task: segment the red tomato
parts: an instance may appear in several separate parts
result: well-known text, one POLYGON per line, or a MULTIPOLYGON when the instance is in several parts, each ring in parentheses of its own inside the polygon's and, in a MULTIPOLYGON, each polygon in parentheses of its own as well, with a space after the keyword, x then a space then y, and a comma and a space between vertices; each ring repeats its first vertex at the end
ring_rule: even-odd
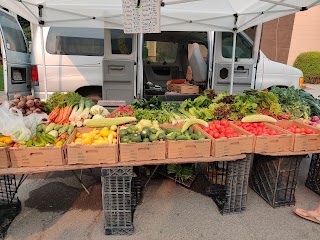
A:
POLYGON ((213 136, 214 132, 210 130, 208 133, 212 136, 213 136))
POLYGON ((233 122, 235 125, 240 126, 241 126, 241 122, 233 122))
POLYGON ((234 129, 230 127, 227 127, 225 130, 226 133, 234 133, 234 129))
POLYGON ((210 128, 209 127, 205 127, 202 129, 206 132, 209 132, 210 130, 210 128))
POLYGON ((222 119, 220 122, 221 125, 228 126, 229 124, 229 123, 227 119, 222 119))
POLYGON ((314 134, 314 131, 310 129, 306 129, 305 132, 307 134, 314 134))
POLYGON ((222 132, 221 134, 220 132, 220 138, 227 137, 224 135, 226 134, 222 132))
POLYGON ((220 138, 220 134, 216 132, 216 133, 213 134, 213 137, 216 139, 220 138))
POLYGON ((307 129, 304 128, 299 129, 301 130, 301 133, 305 133, 305 130, 307 129))
POLYGON ((214 120, 213 123, 215 125, 220 125, 220 121, 218 120, 214 120))

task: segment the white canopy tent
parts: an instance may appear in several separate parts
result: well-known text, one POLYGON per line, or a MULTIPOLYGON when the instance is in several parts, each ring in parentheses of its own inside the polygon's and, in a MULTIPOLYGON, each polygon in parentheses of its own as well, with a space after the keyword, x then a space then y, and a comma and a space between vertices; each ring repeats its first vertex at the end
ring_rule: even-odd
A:
MULTIPOLYGON (((233 90, 233 80, 235 55, 236 37, 237 32, 244 30, 248 28, 273 19, 300 11, 304 11, 310 8, 320 4, 320 0, 213 0, 159 0, 159 5, 161 2, 161 15, 160 19, 161 31, 227 31, 234 32, 233 53, 233 63, 231 73, 230 94, 233 90)), ((33 23, 43 26, 60 27, 81 27, 104 28, 119 29, 123 28, 122 5, 122 0, 17 0, 0 0, 0 5, 19 15, 33 23)))

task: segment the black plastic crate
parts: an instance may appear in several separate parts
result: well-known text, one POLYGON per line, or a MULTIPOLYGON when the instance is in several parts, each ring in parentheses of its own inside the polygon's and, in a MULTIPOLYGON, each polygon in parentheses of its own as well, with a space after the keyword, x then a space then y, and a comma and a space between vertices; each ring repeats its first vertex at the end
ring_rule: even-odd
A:
POLYGON ((120 176, 133 176, 133 167, 112 167, 108 168, 102 168, 101 171, 101 176, 103 177, 120 176))
POLYGON ((218 207, 221 214, 239 213, 245 210, 246 206, 248 185, 250 168, 251 160, 251 154, 247 154, 246 158, 241 160, 224 162, 218 162, 208 163, 207 173, 210 184, 207 190, 207 194, 214 200, 218 207))
POLYGON ((307 179, 305 184, 306 186, 307 187, 316 193, 320 195, 320 154, 313 154, 312 156, 310 165, 307 179))
POLYGON ((103 201, 104 215, 105 235, 123 235, 132 234, 134 229, 133 224, 133 205, 137 204, 132 204, 132 193, 133 173, 133 167, 116 167, 114 168, 102 168, 102 175, 101 179, 102 185, 102 195, 103 201))
POLYGON ((250 179, 250 187, 267 202, 273 207, 290 206, 295 204, 295 192, 297 184, 298 178, 299 169, 301 161, 304 156, 267 156, 255 154, 253 163, 252 172, 250 179))
POLYGON ((1 176, 0 177, 0 239, 4 238, 9 227, 12 222, 16 216, 20 213, 21 209, 21 203, 16 195, 17 189, 15 175, 3 175, 1 176))
POLYGON ((140 175, 132 178, 131 191, 131 207, 133 211, 135 210, 137 205, 139 204, 142 197, 142 184, 140 175))

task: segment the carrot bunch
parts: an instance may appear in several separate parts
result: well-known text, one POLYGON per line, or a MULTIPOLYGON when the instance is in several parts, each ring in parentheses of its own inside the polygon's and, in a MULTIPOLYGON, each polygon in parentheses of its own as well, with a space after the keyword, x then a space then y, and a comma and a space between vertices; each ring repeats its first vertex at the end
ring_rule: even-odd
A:
POLYGON ((50 122, 52 122, 58 124, 70 124, 69 117, 72 111, 72 106, 67 106, 60 109, 57 107, 49 114, 49 118, 50 122))
POLYGON ((54 93, 46 103, 46 106, 48 110, 49 113, 50 111, 49 118, 50 122, 52 122, 58 124, 69 124, 70 122, 69 118, 73 110, 73 106, 77 106, 82 98, 82 96, 77 93, 71 92, 66 93, 68 94, 60 93, 54 93))

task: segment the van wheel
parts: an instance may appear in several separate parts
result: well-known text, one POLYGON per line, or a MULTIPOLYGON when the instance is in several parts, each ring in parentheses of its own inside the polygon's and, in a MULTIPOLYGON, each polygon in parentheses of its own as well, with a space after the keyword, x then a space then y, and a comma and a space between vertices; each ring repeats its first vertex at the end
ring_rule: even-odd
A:
POLYGON ((85 97, 91 100, 97 104, 99 100, 102 100, 102 97, 97 94, 92 94, 85 96, 85 97))

